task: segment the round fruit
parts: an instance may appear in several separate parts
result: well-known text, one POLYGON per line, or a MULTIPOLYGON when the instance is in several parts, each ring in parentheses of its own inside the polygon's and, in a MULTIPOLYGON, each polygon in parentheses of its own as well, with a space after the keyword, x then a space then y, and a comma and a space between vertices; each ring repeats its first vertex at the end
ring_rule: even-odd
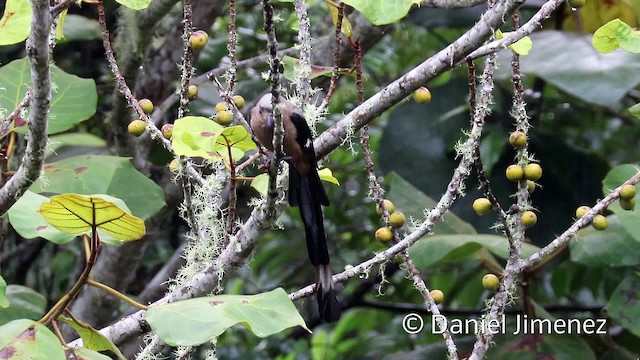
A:
MULTIPOLYGON (((383 201, 385 209, 391 214, 395 211, 395 207, 393 203, 390 200, 384 199, 384 201, 383 201)), ((376 207, 376 210, 377 214, 381 214, 382 213, 379 207, 376 207)))
POLYGON ((581 206, 576 209, 576 218, 581 219, 591 208, 587 206, 581 206))
POLYGON ((238 109, 242 109, 245 105, 245 100, 242 96, 238 95, 235 95, 231 98, 238 109))
POLYGON ((138 136, 142 135, 146 129, 146 125, 145 121, 141 120, 137 119, 139 120, 132 120, 128 126, 128 131, 131 135, 138 136))
POLYGON ((146 99, 141 99, 138 103, 141 108, 146 114, 150 114, 153 112, 154 106, 151 100, 144 98, 146 99))
POLYGON ((233 120, 233 116, 231 112, 227 110, 224 110, 217 113, 216 112, 215 118, 216 122, 217 122, 222 125, 229 125, 233 120))
POLYGON ((486 198, 479 198, 474 201, 472 206, 474 211, 479 215, 481 216, 486 214, 490 212, 492 208, 492 205, 490 201, 486 198))
POLYGON ((395 229, 400 228, 405 225, 406 217, 402 212, 395 212, 391 214, 390 213, 389 221, 389 225, 393 228, 395 229))
POLYGON ((383 228, 379 228, 375 233, 375 239, 384 244, 385 244, 389 242, 393 239, 393 234, 392 232, 389 228, 385 227, 381 227, 383 228))
POLYGON ((533 226, 537 223, 537 218, 536 214, 532 211, 526 211, 522 213, 521 218, 522 223, 525 228, 529 228, 533 226))
POLYGON ((198 89, 196 85, 189 85, 187 92, 187 94, 190 99, 194 99, 197 97, 198 93, 198 89))
POLYGON ((573 9, 578 9, 582 7, 586 4, 586 0, 567 0, 568 5, 573 9))
POLYGON ((636 201, 635 198, 627 199, 622 199, 621 197, 620 202, 620 206, 625 210, 634 210, 636 201))
POLYGON ((444 302, 444 293, 440 290, 436 289, 430 291, 430 294, 434 301, 438 304, 444 302))
POLYGON ((428 103, 431 101, 432 97, 431 93, 429 89, 425 87, 420 87, 414 92, 413 97, 414 101, 418 103, 428 103))
POLYGON ((505 174, 506 174, 506 178, 510 181, 515 182, 522 180, 524 175, 524 171, 521 166, 517 165, 514 164, 507 167, 505 174))
POLYGON ((517 149, 522 149, 526 146, 527 140, 527 135, 520 131, 515 131, 511 133, 509 137, 509 141, 510 145, 517 149))
POLYGON ((173 159, 169 164, 169 168, 171 172, 176 173, 180 170, 181 166, 181 164, 179 160, 177 159, 173 159))
POLYGON ((161 129, 163 136, 167 139, 171 139, 172 135, 173 128, 173 124, 164 124, 161 129))
POLYGON ((525 178, 529 180, 536 181, 540 179, 542 175, 542 169, 540 165, 535 163, 529 163, 524 169, 524 174, 525 178))
POLYGON ((499 279, 496 275, 492 274, 486 274, 482 279, 482 283, 483 287, 487 290, 494 291, 498 289, 500 284, 500 280, 499 279))
POLYGON ((201 30, 196 30, 198 31, 193 32, 190 37, 189 40, 189 44, 192 49, 197 50, 203 49, 206 45, 208 40, 208 35, 205 31, 201 30))
POLYGON ((602 215, 598 214, 593 220, 592 225, 594 229, 599 230, 605 230, 608 226, 608 221, 606 217, 602 215))
POLYGON ((531 194, 535 191, 536 187, 536 183, 534 181, 528 180, 527 181, 527 190, 529 194, 531 194))
POLYGON ((622 187, 620 191, 620 198, 623 199, 627 200, 634 199, 636 194, 636 187, 633 185, 627 184, 622 187))
POLYGON ((216 112, 220 112, 225 111, 229 109, 227 103, 225 102, 218 102, 215 106, 215 110, 216 112))

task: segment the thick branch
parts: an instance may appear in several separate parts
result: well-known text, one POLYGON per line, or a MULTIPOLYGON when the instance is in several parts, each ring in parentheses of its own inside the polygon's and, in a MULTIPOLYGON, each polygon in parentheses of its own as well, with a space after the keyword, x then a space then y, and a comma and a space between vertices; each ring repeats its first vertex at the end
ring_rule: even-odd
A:
POLYGON ((4 214, 40 175, 45 153, 47 138, 48 113, 50 108, 51 91, 49 64, 49 35, 52 19, 49 9, 49 2, 44 0, 32 0, 32 12, 33 16, 30 36, 26 43, 27 55, 31 65, 31 77, 32 83, 28 129, 27 137, 28 141, 25 154, 20 166, 15 174, 0 191, 0 214, 4 214))

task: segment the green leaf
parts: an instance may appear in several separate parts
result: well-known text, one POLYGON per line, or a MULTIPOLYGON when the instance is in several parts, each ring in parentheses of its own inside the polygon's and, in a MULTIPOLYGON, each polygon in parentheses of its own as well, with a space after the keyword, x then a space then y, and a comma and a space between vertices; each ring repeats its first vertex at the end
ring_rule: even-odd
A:
POLYGON ((84 323, 81 324, 71 319, 60 315, 59 320, 65 322, 73 328, 83 340, 83 346, 88 349, 98 351, 110 351, 116 354, 119 359, 126 359, 117 347, 107 338, 98 331, 89 325, 84 323))
POLYGON ((77 146, 103 148, 107 145, 104 139, 92 134, 88 133, 82 133, 77 132, 73 133, 67 133, 56 135, 49 137, 49 143, 47 149, 52 152, 55 152, 59 149, 66 146, 70 147, 77 146))
MULTIPOLYGON (((396 210, 404 212, 408 219, 411 217, 418 219, 424 218, 423 211, 425 207, 430 208, 435 208, 436 202, 404 179, 399 174, 392 172, 391 174, 390 189, 386 197, 394 203, 396 210)), ((433 229, 433 233, 438 234, 475 234, 476 232, 472 226, 451 212, 444 214, 443 221, 437 223, 433 229)))
POLYGON ((46 192, 56 194, 72 193, 84 195, 107 194, 123 200, 131 210, 132 214, 145 220, 159 211, 165 204, 163 190, 153 181, 134 168, 129 158, 101 155, 88 155, 74 157, 44 165, 44 174, 31 186, 30 190, 37 193, 46 192))
POLYGON ((5 308, 0 308, 0 324, 5 324, 13 320, 20 319, 28 319, 37 320, 45 313, 47 302, 45 297, 31 289, 27 287, 19 285, 8 285, 6 291, 6 297, 11 305, 5 308))
POLYGON ((268 191, 268 183, 269 179, 268 174, 265 173, 257 175, 251 182, 251 187, 252 187, 262 195, 266 195, 268 191))
POLYGON ((640 305, 639 301, 640 297, 640 274, 635 273, 626 277, 614 291, 609 300, 606 307, 609 316, 635 335, 640 336, 640 305))
POLYGON ((144 9, 148 7, 151 1, 152 0, 115 0, 119 3, 131 9, 136 10, 140 10, 144 9))
POLYGON ((640 103, 639 103, 632 106, 628 109, 631 114, 638 118, 640 118, 640 103))
POLYGON ((123 241, 139 240, 145 233, 145 225, 142 219, 129 214, 113 203, 96 196, 84 196, 76 194, 64 194, 51 197, 50 201, 42 204, 40 208, 40 214, 53 226, 63 232, 77 235, 90 232, 93 228, 99 228, 116 239, 123 241))
MULTIPOLYGON (((95 351, 84 348, 65 348, 65 354, 67 359, 82 360, 110 360, 111 357, 101 354, 95 351)), ((123 359, 125 358, 120 358, 123 359)))
POLYGON ((608 267, 625 266, 634 266, 640 264, 640 243, 622 226, 618 216, 608 216, 608 228, 604 231, 598 231, 589 226, 581 230, 577 233, 577 239, 570 244, 571 254, 571 260, 589 266, 604 266, 608 267))
MULTIPOLYGON (((338 5, 334 2, 330 0, 325 0, 325 3, 328 5, 333 23, 336 27, 338 20, 338 5)), ((341 31, 346 37, 350 37, 352 32, 352 26, 347 17, 348 16, 343 16, 341 27, 341 31)))
POLYGON ((7 288, 7 284, 3 277, 1 275, 0 278, 0 308, 7 308, 10 304, 10 302, 7 296, 6 292, 7 288))
POLYGON ((240 323, 256 335, 263 338, 282 331, 293 326, 301 326, 308 330, 304 321, 283 289, 279 288, 268 292, 255 295, 224 295, 198 298, 152 307, 146 312, 145 317, 151 327, 162 340, 173 346, 195 346, 213 340, 233 325, 240 323))
MULTIPOLYGON (((621 208, 618 201, 616 201, 607 208, 614 212, 617 216, 622 226, 634 240, 640 243, 640 211, 638 211, 638 207, 631 211, 625 210, 621 208)), ((611 191, 619 186, 627 180, 638 173, 639 170, 636 164, 624 164, 615 167, 610 170, 603 181, 603 194, 608 195, 611 191)), ((636 194, 636 202, 640 201, 640 194, 636 194)))
POLYGON ((628 24, 619 19, 614 19, 597 29, 593 36, 592 43, 595 49, 603 53, 609 53, 614 51, 619 47, 631 53, 640 53, 640 31, 633 30, 628 24))
MULTIPOLYGON (((509 45, 509 48, 519 55, 527 55, 531 49, 533 44, 531 39, 529 36, 525 36, 513 44, 509 45)), ((496 30, 496 38, 501 39, 509 35, 511 32, 503 32, 499 30, 496 30)))
POLYGON ((23 41, 29 36, 32 13, 31 4, 29 0, 7 0, 5 6, 5 11, 0 21, 0 45, 8 45, 18 43, 23 41))
POLYGON ((88 17, 72 14, 68 14, 64 20, 63 36, 60 40, 59 43, 74 41, 83 41, 98 40, 102 38, 100 26, 97 20, 88 18, 88 17))
POLYGON ((215 143, 216 137, 226 128, 206 117, 188 116, 174 121, 172 144, 175 154, 180 155, 194 157, 200 157, 214 161, 221 159, 221 154, 217 153, 215 143))
MULTIPOLYGON (((623 97, 640 83, 640 55, 626 52, 617 52, 604 56, 590 45, 590 37, 578 33, 546 30, 534 33, 530 36, 536 45, 527 56, 521 58, 521 68, 523 73, 530 76, 537 76, 573 96, 593 104, 618 108, 623 97)), ((511 59, 508 53, 502 51, 498 56, 500 67, 495 76, 502 79, 510 79, 511 75, 509 63, 511 59)))
MULTIPOLYGON (((417 266, 424 268, 441 261, 449 262, 459 260, 474 254, 482 248, 486 248, 494 254, 503 259, 507 259, 509 253, 508 242, 505 237, 494 235, 473 234, 467 235, 456 234, 454 235, 429 235, 417 241, 414 245, 410 247, 410 254, 417 266)), ((521 257, 528 257, 540 248, 530 244, 524 243, 522 249, 521 257)))
POLYGON ((334 184, 339 186, 340 184, 338 180, 333 176, 331 169, 327 168, 323 168, 323 169, 318 170, 318 174, 321 180, 334 184))
POLYGON ((253 141, 247 130, 241 125, 235 125, 237 126, 226 127, 215 139, 215 150, 225 159, 229 160, 229 147, 231 150, 231 155, 235 162, 239 160, 244 156, 246 151, 252 150, 257 148, 256 144, 253 141))
POLYGON ((0 355, 2 359, 21 360, 29 359, 38 360, 66 360, 63 348, 55 334, 45 326, 37 322, 23 319, 19 319, 11 322, 0 327, 0 355))
MULTIPOLYGON (((91 79, 85 79, 66 73, 55 66, 51 66, 52 97, 48 129, 49 135, 65 131, 88 119, 95 114, 97 99, 96 83, 91 79)), ((6 89, 0 92, 0 108, 13 110, 21 102, 31 84, 29 60, 23 59, 15 60, 0 68, 0 83, 6 89)), ((21 133, 26 133, 26 127, 20 127, 17 131, 21 133)))
POLYGON ((411 8, 415 4, 419 4, 421 0, 405 0, 383 1, 359 0, 343 0, 344 3, 353 7, 363 14, 370 22, 376 25, 384 25, 393 23, 401 19, 406 16, 411 8))

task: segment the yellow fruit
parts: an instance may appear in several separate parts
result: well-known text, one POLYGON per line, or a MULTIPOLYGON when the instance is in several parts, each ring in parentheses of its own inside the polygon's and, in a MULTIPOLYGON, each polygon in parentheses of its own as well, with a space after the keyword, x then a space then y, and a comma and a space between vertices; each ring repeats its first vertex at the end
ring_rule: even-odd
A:
POLYGON ((225 111, 229 109, 227 103, 225 102, 218 102, 215 106, 215 110, 216 112, 220 112, 225 111))
POLYGON ((505 174, 506 174, 506 178, 510 181, 515 182, 522 180, 524 175, 524 171, 521 166, 513 164, 508 167, 507 168, 505 174))
POLYGON ((606 217, 602 215, 598 214, 593 220, 592 225, 594 229, 599 230, 605 230, 608 226, 608 221, 606 217))
POLYGON ((492 208, 492 205, 490 201, 486 198, 479 198, 474 201, 472 206, 474 211, 479 215, 481 216, 491 212, 492 208))
POLYGON ((581 206, 576 209, 576 218, 581 219, 591 208, 587 206, 581 206))
POLYGON ((623 199, 627 200, 634 199, 636 195, 636 187, 633 185, 627 184, 622 187, 620 191, 620 198, 623 199))
POLYGON ((232 98, 234 103, 238 109, 242 109, 245 105, 245 100, 242 96, 238 95, 234 95, 232 98))
MULTIPOLYGON (((387 211, 391 214, 395 211, 395 207, 393 203, 390 200, 384 199, 384 206, 387 211)), ((381 214, 382 213, 379 207, 376 206, 376 210, 377 214, 381 214)))
POLYGON ((444 293, 440 290, 436 289, 430 291, 430 294, 434 301, 438 304, 444 302, 445 296, 444 298, 444 293))
POLYGON ((128 126, 128 131, 131 135, 138 136, 142 135, 146 129, 146 125, 145 121, 141 120, 137 119, 139 120, 132 120, 128 126))
POLYGON ((219 112, 218 112, 215 117, 216 122, 217 122, 222 125, 228 125, 233 121, 233 117, 232 113, 228 110, 224 110, 219 112))
POLYGON ((193 32, 190 37, 189 40, 189 44, 192 49, 197 50, 203 49, 206 45, 208 41, 208 35, 205 31, 201 30, 196 30, 198 31, 193 32))
POLYGON ((172 135, 173 128, 173 124, 164 124, 161 129, 163 136, 167 139, 171 139, 172 135))
POLYGON ((534 181, 528 180, 527 181, 527 190, 529 194, 531 194, 535 191, 536 187, 536 183, 534 181))
POLYGON ((500 280, 499 279, 496 275, 492 274, 486 274, 482 279, 482 283, 483 287, 487 290, 494 291, 498 289, 500 284, 500 280))
POLYGON ((524 169, 524 174, 525 178, 529 180, 536 181, 540 179, 542 175, 542 169, 540 165, 535 163, 529 163, 524 169))
POLYGON ((144 98, 146 99, 141 99, 138 103, 141 108, 146 114, 150 114, 153 112, 154 106, 151 100, 144 98))
POLYGON ((537 215, 532 211, 526 211, 522 213, 521 218, 522 223, 525 228, 529 228, 533 226, 537 223, 537 215))
POLYGON ((177 159, 173 159, 169 164, 169 168, 171 172, 176 173, 180 170, 181 166, 181 164, 179 160, 177 159))
POLYGON ((414 101, 418 103, 428 103, 431 101, 432 97, 431 93, 429 89, 425 87, 420 87, 414 92, 413 97, 414 101))
POLYGON ((392 232, 389 228, 385 227, 381 227, 383 228, 379 228, 375 233, 375 239, 384 244, 385 244, 389 242, 393 239, 393 234, 392 232))
POLYGON ((634 210, 636 201, 635 198, 627 199, 622 199, 621 197, 620 202, 620 206, 625 210, 634 210))
POLYGON ((395 229, 400 228, 405 224, 406 219, 405 215, 401 212, 395 212, 391 214, 390 213, 389 221, 389 225, 393 228, 395 229))
POLYGON ((586 4, 586 0, 567 0, 567 4, 573 9, 578 9, 582 7, 586 4))
POLYGON ((197 97, 198 93, 198 89, 196 85, 189 85, 187 92, 187 94, 190 99, 194 99, 197 97))
POLYGON ((522 149, 526 146, 527 140, 527 135, 520 131, 515 131, 511 133, 509 137, 509 141, 510 145, 517 149, 522 149))

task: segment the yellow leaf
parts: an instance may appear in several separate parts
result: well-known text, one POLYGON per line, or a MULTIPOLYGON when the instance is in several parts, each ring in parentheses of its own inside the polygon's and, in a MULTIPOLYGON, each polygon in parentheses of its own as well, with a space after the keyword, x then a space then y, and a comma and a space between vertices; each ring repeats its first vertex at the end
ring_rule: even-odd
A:
POLYGON ((324 168, 320 170, 319 169, 318 173, 321 180, 334 184, 339 186, 340 184, 338 180, 332 175, 332 170, 328 168, 324 168))
MULTIPOLYGON (((338 5, 334 2, 329 0, 325 0, 325 1, 329 7, 332 20, 333 24, 337 26, 338 16, 338 5)), ((346 16, 343 16, 341 28, 341 32, 346 36, 351 37, 352 27, 349 21, 346 16)))
POLYGON ((40 214, 53 226, 64 233, 77 234, 85 233, 96 227, 115 238, 122 241, 139 239, 145 234, 145 226, 143 220, 127 213, 114 204, 96 196, 86 196, 75 194, 64 194, 51 197, 50 201, 42 204, 40 208, 40 214))

